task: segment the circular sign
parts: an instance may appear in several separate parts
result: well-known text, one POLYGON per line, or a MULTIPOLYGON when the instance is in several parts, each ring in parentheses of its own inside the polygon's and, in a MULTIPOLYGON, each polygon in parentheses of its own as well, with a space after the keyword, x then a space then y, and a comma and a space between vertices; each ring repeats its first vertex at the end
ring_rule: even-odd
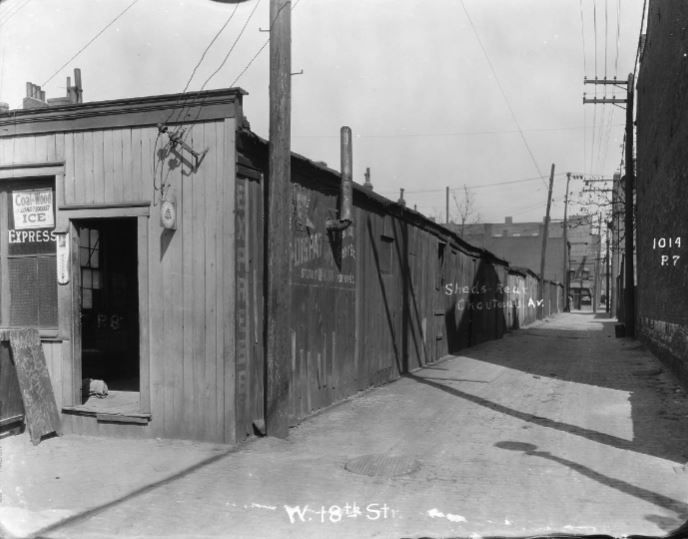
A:
POLYGON ((171 201, 167 200, 163 200, 161 206, 161 223, 164 228, 169 229, 176 229, 176 216, 177 218, 176 208, 175 204, 171 201))

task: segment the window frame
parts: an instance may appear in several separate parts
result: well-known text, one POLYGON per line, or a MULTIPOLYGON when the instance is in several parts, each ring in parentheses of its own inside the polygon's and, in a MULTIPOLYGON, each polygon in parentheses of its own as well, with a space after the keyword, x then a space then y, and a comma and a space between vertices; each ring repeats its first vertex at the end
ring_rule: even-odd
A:
MULTIPOLYGON (((53 204, 55 215, 55 232, 58 233, 58 215, 64 187, 64 163, 58 162, 46 162, 44 163, 29 163, 6 165, 0 166, 0 182, 4 185, 10 182, 20 184, 25 181, 29 183, 40 182, 48 183, 54 190, 53 204)), ((3 232, 0 236, 0 286, 1 291, 0 300, 0 323, 5 327, 10 327, 10 302, 3 299, 10 296, 8 254, 9 242, 7 234, 3 232)), ((37 328, 42 341, 51 340, 60 341, 68 339, 69 333, 64 331, 66 329, 61 322, 62 314, 60 291, 61 286, 57 285, 57 326, 48 328, 37 328)), ((9 225, 8 207, 6 191, 4 193, 0 198, 3 208, 0 213, 4 218, 3 228, 7 229, 9 225)))

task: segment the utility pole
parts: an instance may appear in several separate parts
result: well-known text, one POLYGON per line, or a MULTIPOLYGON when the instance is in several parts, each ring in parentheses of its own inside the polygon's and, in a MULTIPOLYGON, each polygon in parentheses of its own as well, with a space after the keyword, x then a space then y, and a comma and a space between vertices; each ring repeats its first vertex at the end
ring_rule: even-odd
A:
POLYGON ((555 164, 552 164, 549 182, 548 197, 547 201, 546 214, 543 229, 543 235, 540 270, 539 289, 538 318, 542 318, 542 314, 544 295, 544 277, 546 254, 548 231, 552 196, 553 182, 554 178, 555 164))
POLYGON ((568 204, 569 184, 571 179, 571 173, 567 172, 567 177, 565 197, 565 206, 563 226, 563 271, 562 275, 564 287, 564 312, 570 312, 569 295, 568 268, 568 240, 567 236, 568 232, 567 214, 568 204))
POLYGON ((598 215, 598 243, 595 250, 594 279, 592 304, 593 308, 593 313, 597 313, 598 297, 599 299, 601 285, 599 276, 601 264, 601 250, 602 228, 601 229, 602 218, 601 211, 598 215))
POLYGON ((626 99, 604 97, 600 98, 587 99, 584 94, 583 103, 602 104, 606 103, 626 105, 626 146, 625 151, 626 173, 624 179, 624 203, 625 207, 624 230, 625 247, 624 262, 625 277, 624 298, 624 315, 625 335, 629 337, 635 337, 635 296, 634 283, 635 279, 634 262, 634 207, 633 192, 635 180, 633 143, 634 137, 633 123, 634 101, 634 74, 629 74, 627 81, 589 79, 584 79, 584 84, 597 84, 621 86, 626 85, 626 99))
POLYGON ((290 122, 291 110, 291 0, 270 0, 270 49, 269 104, 270 111, 269 128, 269 172, 266 187, 267 196, 266 229, 266 279, 265 324, 266 353, 265 364, 265 408, 266 434, 285 439, 288 434, 288 413, 290 386, 290 336, 291 302, 290 250, 291 228, 290 122))
POLYGON ((625 222, 624 226, 625 244, 625 276, 626 286, 624 290, 625 298, 625 311, 624 315, 625 335, 629 337, 635 337, 635 296, 634 283, 635 279, 634 264, 634 201, 633 192, 635 180, 634 161, 634 140, 633 119, 634 97, 634 74, 629 74, 627 86, 626 131, 626 154, 625 197, 625 222))
POLYGON ((609 314, 610 312, 610 274, 611 270, 610 265, 610 255, 609 232, 609 228, 607 228, 606 247, 605 263, 606 285, 606 291, 605 295, 606 301, 606 313, 609 314))

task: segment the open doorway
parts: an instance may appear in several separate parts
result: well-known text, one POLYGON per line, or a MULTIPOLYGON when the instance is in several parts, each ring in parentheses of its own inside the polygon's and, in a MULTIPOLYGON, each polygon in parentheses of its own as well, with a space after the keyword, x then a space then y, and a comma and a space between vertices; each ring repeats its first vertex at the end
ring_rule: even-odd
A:
POLYGON ((79 237, 79 268, 82 380, 82 403, 102 409, 111 408, 137 408, 140 388, 139 324, 137 237, 137 223, 135 218, 103 218, 75 222, 79 237), (107 388, 107 392, 99 391, 101 380, 107 388))

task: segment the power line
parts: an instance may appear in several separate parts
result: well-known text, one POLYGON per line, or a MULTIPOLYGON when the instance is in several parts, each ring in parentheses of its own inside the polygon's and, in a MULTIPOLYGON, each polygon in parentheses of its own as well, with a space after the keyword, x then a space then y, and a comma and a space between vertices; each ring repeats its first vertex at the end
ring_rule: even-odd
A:
POLYGON ((203 52, 199 60, 196 64, 182 92, 182 94, 186 92, 197 70, 200 66, 209 50, 225 29, 231 21, 238 10, 239 4, 235 4, 234 8, 231 12, 229 16, 214 36, 203 52))
POLYGON ((619 47, 621 40, 621 0, 617 0, 616 9, 616 57, 614 60, 614 76, 616 77, 619 73, 619 47))
POLYGON ((133 0, 131 3, 103 28, 75 54, 57 70, 44 82, 40 86, 45 86, 49 82, 65 67, 76 58, 89 46, 95 41, 111 26, 120 18, 140 0, 133 0))
MULTIPOLYGON (((243 69, 239 73, 231 83, 229 87, 233 87, 252 65, 259 56, 268 45, 270 40, 268 37, 243 69)), ((301 0, 296 0, 292 6, 291 11, 293 12, 301 0)), ((271 21, 271 28, 273 23, 275 21, 271 21)))
POLYGON ((582 40, 583 58, 583 74, 586 76, 587 72, 586 53, 585 40, 584 21, 583 6, 582 0, 579 0, 580 11, 581 19, 581 36, 582 40))
MULTIPOLYGON (((262 0, 257 0, 239 32, 222 61, 215 71, 206 79, 197 92, 195 96, 199 96, 209 82, 224 66, 243 35, 250 21, 254 15, 261 1, 262 0)), ((189 136, 192 130, 187 130, 182 137, 182 141, 185 141, 189 136)), ((199 108, 197 118, 201 112, 203 107, 202 102, 199 108)))
MULTIPOLYGON (((358 138, 406 138, 429 137, 442 137, 465 136, 514 134, 520 133, 516 128, 509 130, 464 131, 457 132, 397 133, 367 134, 359 134, 355 136, 358 138)), ((587 129, 587 126, 570 126, 572 127, 548 128, 542 128, 524 129, 523 132, 552 132, 573 131, 587 129)), ((339 135, 327 134, 307 134, 301 135, 295 134, 291 138, 339 138, 339 135)), ((623 126, 626 124, 617 124, 616 126, 623 126)))
POLYGON ((240 31, 221 63, 218 67, 206 80, 201 87, 201 90, 203 90, 213 77, 223 68, 229 57, 234 50, 237 44, 243 35, 247 26, 254 15, 257 9, 260 4, 261 0, 257 0, 254 5, 252 10, 246 20, 240 31))
POLYGON ((604 56, 604 78, 607 79, 607 73, 608 41, 608 0, 605 0, 605 33, 604 56))
POLYGON ((597 9, 596 2, 597 1, 593 0, 593 15, 594 37, 594 74, 596 79, 598 78, 597 63, 597 9))
MULTIPOLYGON (((218 31, 216 33, 204 50, 200 58, 194 67, 190 76, 182 92, 182 95, 186 93, 194 76, 204 59, 209 50, 225 29, 231 21, 238 10, 239 4, 237 3, 232 11, 218 31)), ((176 113, 176 120, 182 118, 187 109, 186 104, 176 113)), ((175 113, 171 112, 167 117, 163 123, 166 124, 171 120, 175 113)))
POLYGON ((471 27, 476 38, 484 54, 490 69, 511 114, 512 118, 518 129, 521 138, 540 177, 545 185, 544 176, 537 162, 518 121, 508 98, 485 47, 473 22, 463 0, 459 0, 471 27))
MULTIPOLYGON (((498 186, 536 181, 542 179, 541 177, 531 177, 515 180, 511 180, 487 184, 468 185, 464 186, 469 189, 477 189, 498 186)), ((446 187, 441 189, 432 189, 410 190, 404 190, 405 194, 410 194, 433 193, 446 191, 446 187)), ((380 194, 389 193, 395 193, 398 191, 387 190, 378 191, 380 194)), ((566 173, 555 173, 555 176, 562 176, 566 173)), ((450 190, 452 192, 459 188, 455 188, 450 190)))
POLYGON ((5 13, 6 17, 0 21, 0 28, 3 26, 30 2, 32 0, 26 0, 23 4, 19 4, 14 11, 10 13, 11 12, 5 13))

